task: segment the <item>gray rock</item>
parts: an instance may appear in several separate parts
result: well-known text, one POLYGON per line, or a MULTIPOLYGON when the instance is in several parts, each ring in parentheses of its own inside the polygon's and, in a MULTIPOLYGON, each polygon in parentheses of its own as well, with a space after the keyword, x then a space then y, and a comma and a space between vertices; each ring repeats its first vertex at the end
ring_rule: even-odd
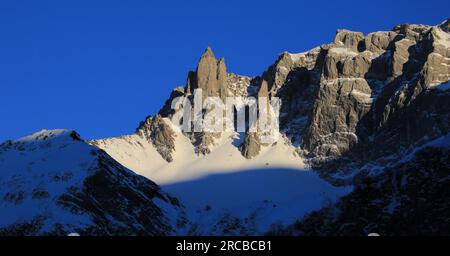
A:
POLYGON ((157 115, 153 117, 148 117, 145 122, 142 122, 137 130, 137 134, 142 137, 146 138, 149 142, 153 144, 158 152, 165 160, 169 162, 173 161, 172 155, 175 149, 175 133, 169 125, 164 120, 160 115, 157 115))
POLYGON ((170 117, 174 114, 174 110, 172 108, 172 101, 176 98, 185 96, 185 89, 183 86, 179 86, 179 87, 174 88, 169 97, 163 106, 158 113, 160 115, 163 117, 170 117))
POLYGON ((365 49, 371 52, 375 52, 376 53, 381 52, 387 50, 390 44, 394 39, 397 35, 398 34, 392 31, 388 31, 390 32, 378 32, 370 33, 366 36, 364 40, 365 44, 365 49))
POLYGON ((336 31, 336 35, 335 38, 334 43, 338 45, 343 45, 343 46, 356 52, 359 51, 359 46, 364 40, 364 34, 360 32, 355 32, 344 29, 336 31))
POLYGON ((195 89, 200 88, 203 92, 203 98, 210 97, 220 97, 223 99, 228 96, 227 75, 225 60, 222 58, 219 60, 216 59, 210 47, 208 47, 205 51, 201 57, 195 72, 190 72, 188 76, 187 86, 186 93, 193 93, 195 89))
POLYGON ((391 68, 390 73, 391 71, 390 76, 394 77, 394 78, 399 76, 402 75, 405 63, 409 60, 409 51, 410 47, 415 45, 415 41, 413 41, 407 38, 405 38, 401 40, 394 43, 393 52, 392 58, 390 64, 391 68))
MULTIPOLYGON (((333 42, 300 54, 282 53, 275 62, 259 77, 255 79, 228 73, 223 59, 217 60, 209 47, 203 54, 195 72, 189 72, 186 84, 186 90, 175 90, 170 98, 182 95, 190 96, 195 88, 202 88, 205 96, 250 96, 279 97, 282 101, 280 117, 281 132, 291 139, 292 144, 308 152, 314 163, 322 163, 343 157, 356 151, 366 151, 369 147, 371 152, 348 157, 357 161, 366 162, 383 154, 373 152, 387 152, 385 145, 400 151, 403 146, 392 146, 396 144, 413 145, 420 134, 433 137, 443 134, 447 126, 436 127, 436 120, 418 132, 407 132, 405 136, 398 136, 399 129, 411 129, 410 125, 417 122, 401 122, 402 118, 414 118, 414 114, 408 109, 420 101, 420 106, 435 113, 439 112, 434 104, 428 104, 428 108, 424 102, 432 102, 439 92, 427 93, 438 84, 449 80, 450 56, 446 41, 448 37, 448 21, 434 27, 424 25, 402 24, 394 27, 392 31, 369 33, 366 37, 362 33, 345 30, 338 30, 333 42)), ((214 146, 219 133, 186 133, 196 148, 197 153, 208 154, 214 146)), ((256 156, 261 150, 260 133, 247 133, 241 149, 242 154, 249 158, 256 156)), ((170 145, 170 133, 155 138, 161 145, 165 138, 170 145)), ((165 106, 161 116, 171 116, 165 106)), ((438 114, 442 120, 446 120, 447 114, 438 114)), ((169 146, 161 151, 168 152, 174 149, 169 146)))
POLYGON ((261 145, 260 136, 255 132, 249 132, 248 134, 247 132, 244 141, 245 142, 241 145, 241 149, 242 155, 248 159, 250 159, 258 155, 261 149, 261 145))
POLYGON ((275 95, 278 90, 284 83, 289 73, 293 69, 294 65, 293 61, 289 53, 286 52, 281 54, 275 64, 269 67, 268 70, 263 73, 262 78, 263 80, 267 81, 268 89, 270 91, 271 95, 275 95))

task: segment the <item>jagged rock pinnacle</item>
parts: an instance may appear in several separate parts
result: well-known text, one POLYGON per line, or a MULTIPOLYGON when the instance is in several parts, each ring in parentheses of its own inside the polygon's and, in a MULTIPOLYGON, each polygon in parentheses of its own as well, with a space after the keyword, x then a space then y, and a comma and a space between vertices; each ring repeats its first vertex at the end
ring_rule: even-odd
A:
POLYGON ((210 46, 208 46, 205 50, 201 57, 202 58, 207 57, 211 57, 215 59, 214 53, 213 52, 210 46))
POLYGON ((188 76, 186 88, 186 93, 193 93, 194 90, 199 88, 203 90, 203 98, 213 96, 224 98, 228 95, 226 81, 227 73, 226 69, 225 60, 222 58, 219 60, 216 59, 210 47, 207 47, 201 57, 195 72, 190 72, 188 76))

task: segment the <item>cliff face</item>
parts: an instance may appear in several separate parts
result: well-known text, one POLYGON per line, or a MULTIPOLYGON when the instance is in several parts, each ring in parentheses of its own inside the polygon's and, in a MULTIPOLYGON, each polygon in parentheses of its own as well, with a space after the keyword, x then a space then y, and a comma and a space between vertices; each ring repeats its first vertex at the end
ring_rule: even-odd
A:
POLYGON ((228 96, 227 79, 227 73, 224 58, 217 60, 214 55, 210 47, 208 47, 203 54, 200 59, 197 68, 196 72, 189 72, 186 88, 186 93, 193 93, 195 89, 203 89, 203 98, 210 97, 220 97, 224 100, 228 96))
MULTIPOLYGON (((401 24, 388 31, 365 34, 342 29, 337 31, 333 41, 302 53, 282 53, 272 65, 259 76, 253 78, 228 72, 223 58, 217 59, 209 47, 203 53, 194 71, 188 73, 185 85, 174 89, 159 112, 140 123, 134 134, 86 142, 74 131, 60 130, 44 131, 13 141, 0 144, 0 235, 64 235, 74 232, 84 235, 144 235, 199 234, 232 235, 279 234, 322 235, 365 235, 373 231, 384 235, 449 234, 450 223, 447 217, 450 207, 449 180, 450 81, 450 19, 436 26, 401 24), (234 117, 246 115, 245 131, 207 131, 194 129, 199 123, 189 123, 190 131, 181 131, 171 119, 182 110, 172 108, 172 101, 178 97, 186 105, 194 104, 195 92, 202 89, 202 101, 212 96, 225 102, 227 97, 240 98, 233 110, 234 117), (246 97, 280 99, 280 114, 270 113, 268 119, 279 118, 279 127, 251 130, 249 101, 246 97), (165 193, 152 179, 189 204, 184 207, 176 198, 165 193), (264 138, 279 136, 272 142, 264 138), (321 205, 330 198, 334 201, 321 205), (312 169, 316 172, 302 172, 312 169)), ((196 111, 195 107, 183 114, 183 123, 197 115, 206 120, 214 113, 212 109, 196 111)))
MULTIPOLYGON (((260 77, 252 78, 228 73, 223 59, 217 60, 209 47, 202 56, 195 71, 189 72, 186 87, 176 89, 160 112, 161 117, 171 117, 175 111, 170 109, 170 101, 177 97, 185 96, 192 101, 194 89, 203 89, 203 97, 215 96, 223 99, 228 96, 265 96, 270 98, 277 97, 281 99, 281 110, 279 118, 281 134, 296 148, 298 153, 307 157, 315 167, 329 169, 338 169, 338 176, 345 177, 353 170, 372 162, 381 163, 386 155, 391 155, 393 159, 397 159, 415 147, 448 133, 449 129, 449 95, 446 84, 450 78, 450 43, 449 22, 447 21, 435 26, 404 24, 396 26, 390 31, 371 33, 367 35, 347 30, 338 30, 333 42, 315 48, 307 52, 298 54, 284 53, 260 77)), ((222 135, 221 133, 189 132, 184 135, 190 138, 198 153, 206 155, 210 153, 222 135)), ((263 147, 269 147, 272 145, 261 143, 261 133, 247 131, 241 144, 237 145, 245 157, 250 158, 257 156, 263 147)), ((164 149, 164 157, 170 162, 170 150, 164 149)), ((169 149, 171 138, 164 129, 162 138, 168 138, 169 149)), ((158 144, 154 139, 150 139, 154 144, 158 144)), ((366 168, 365 172, 372 171, 366 168)))
MULTIPOLYGON (((287 54, 281 56, 279 61, 265 73, 271 83, 273 95, 278 95, 284 99, 285 115, 299 119, 308 119, 305 131, 301 141, 302 147, 316 157, 340 156, 357 144, 371 139, 383 130, 387 122, 396 116, 395 112, 412 104, 418 97, 430 93, 439 98, 437 94, 431 93, 436 86, 449 80, 448 53, 448 44, 450 37, 442 28, 418 25, 401 25, 388 32, 375 32, 364 37, 361 33, 339 30, 333 43, 325 45, 306 54, 297 55, 287 54), (304 102, 305 114, 290 105, 304 102), (298 93, 298 97, 292 102, 292 91, 298 93), (297 66, 284 59, 297 60, 297 66), (286 90, 290 87, 298 86, 297 90, 286 90), (294 111, 300 112, 294 115, 294 111)), ((286 120, 282 125, 289 129, 292 123, 286 120)))
POLYGON ((311 213, 287 229, 279 232, 289 234, 322 236, 329 235, 359 235, 364 236, 370 233, 377 233, 384 236, 400 235, 404 236, 419 235, 449 235, 450 225, 447 213, 450 209, 449 194, 449 176, 450 164, 449 136, 444 139, 439 139, 423 147, 414 154, 405 159, 397 165, 387 169, 381 174, 374 177, 367 177, 356 184, 354 191, 337 202, 322 209, 311 213))
MULTIPOLYGON (((345 176, 351 171, 373 161, 383 163, 385 156, 390 155, 394 161, 413 148, 448 133, 449 129, 449 95, 446 84, 450 78, 450 35, 448 31, 448 21, 436 26, 414 25, 399 25, 387 32, 374 32, 365 36, 361 33, 344 30, 338 30, 334 41, 305 53, 297 54, 283 53, 274 65, 262 74, 260 86, 267 84, 270 95, 281 98, 280 129, 297 149, 311 159, 311 163, 317 167, 325 166, 324 174, 328 175, 338 168, 339 176, 345 176)), ((255 145, 250 139, 245 143, 255 145)), ((370 172, 370 167, 361 171, 370 172)))
MULTIPOLYGON (((392 156, 392 160, 397 159, 413 148, 433 139, 447 134, 449 130, 449 94, 444 84, 450 79, 449 52, 450 35, 445 32, 445 24, 434 27, 420 25, 398 25, 390 32, 375 32, 362 39, 360 35, 346 31, 338 31, 335 42, 323 48, 324 60, 320 81, 317 85, 317 95, 302 145, 313 157, 316 163, 332 161, 328 168, 353 169, 373 161, 382 162, 388 154, 392 156), (360 38, 356 47, 354 38, 360 38)), ((362 171, 372 171, 368 168, 362 171)))
MULTIPOLYGON (((308 215, 289 228, 271 231, 293 234, 365 234, 376 231, 386 234, 422 234, 445 233, 448 223, 439 228, 439 214, 448 208, 448 200, 444 199, 448 168, 448 133, 450 129, 450 20, 436 26, 405 24, 395 26, 391 31, 375 32, 367 34, 339 29, 333 41, 303 53, 282 53, 273 64, 259 76, 254 78, 228 73, 223 59, 216 60, 210 48, 203 53, 195 70, 189 72, 185 86, 175 88, 167 101, 156 116, 149 117, 139 126, 137 133, 129 136, 98 141, 96 145, 112 155, 125 166, 132 166, 148 177, 157 177, 164 181, 180 181, 175 176, 198 177, 202 174, 211 174, 213 170, 240 170, 247 166, 254 168, 282 165, 289 162, 289 168, 298 169, 312 167, 322 178, 335 185, 353 185, 355 190, 341 200, 308 215), (262 140, 272 132, 250 131, 248 118, 249 106, 234 110, 236 116, 241 110, 247 115, 246 132, 179 132, 170 120, 178 110, 171 109, 172 100, 183 96, 187 102, 193 103, 195 89, 202 89, 204 97, 257 97, 279 98, 281 102, 279 117, 280 139, 272 143, 262 140), (433 225, 426 228, 420 218, 433 225), (365 216, 367 221, 362 221, 357 216, 365 216), (432 143, 441 140, 439 147, 432 143)), ((194 113, 206 118, 210 112, 194 113)))

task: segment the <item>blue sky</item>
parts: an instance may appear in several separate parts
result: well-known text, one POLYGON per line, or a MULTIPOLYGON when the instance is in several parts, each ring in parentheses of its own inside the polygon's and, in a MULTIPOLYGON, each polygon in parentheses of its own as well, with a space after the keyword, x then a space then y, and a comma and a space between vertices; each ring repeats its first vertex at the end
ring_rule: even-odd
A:
POLYGON ((64 128, 75 129, 86 139, 115 136, 133 132, 140 121, 157 111, 175 86, 184 85, 187 72, 195 68, 200 55, 207 46, 211 46, 216 56, 225 57, 229 72, 253 76, 261 74, 276 58, 282 51, 301 52, 333 40, 336 29, 345 28, 366 33, 379 30, 388 30, 398 23, 413 23, 436 24, 449 17, 450 1, 337 1, 165 1, 17 1, 0 1, 0 141, 16 138, 42 129, 64 128))

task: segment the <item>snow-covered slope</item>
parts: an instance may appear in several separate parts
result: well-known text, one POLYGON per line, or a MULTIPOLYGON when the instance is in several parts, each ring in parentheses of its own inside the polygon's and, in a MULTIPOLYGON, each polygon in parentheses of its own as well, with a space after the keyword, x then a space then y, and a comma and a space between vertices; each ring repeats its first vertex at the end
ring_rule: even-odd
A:
POLYGON ((370 233, 377 233, 383 236, 426 236, 435 235, 448 236, 450 232, 450 220, 447 215, 450 210, 450 189, 450 135, 446 135, 417 148, 410 154, 393 166, 387 167, 376 175, 368 177, 363 181, 357 184, 352 192, 335 203, 315 212, 308 214, 294 225, 284 231, 284 234, 311 235, 340 235, 365 236, 370 233))
POLYGON ((8 141, 0 145, 0 234, 18 235, 65 234, 75 232, 82 234, 101 235, 152 234, 156 235, 169 234, 175 229, 174 225, 182 211, 177 201, 161 191, 156 184, 124 168, 102 151, 82 141, 76 132, 65 130, 45 130, 14 141, 8 141))
POLYGON ((305 171, 296 169, 263 167, 252 169, 245 169, 238 172, 217 174, 194 180, 162 186, 165 190, 181 199, 183 203, 187 205, 188 217, 191 223, 186 230, 180 230, 180 234, 209 235, 261 235, 291 224, 308 212, 320 209, 351 191, 351 187, 335 187, 320 178, 312 171, 305 171))
POLYGON ((144 138, 135 134, 116 137, 118 138, 112 138, 97 140, 89 142, 91 144, 104 150, 112 157, 126 167, 141 174, 145 174, 155 169, 161 168, 163 166, 167 163, 156 150, 155 147, 144 138))
MULTIPOLYGON (((227 73, 224 58, 216 59, 210 47, 203 53, 195 70, 188 73, 185 86, 175 88, 159 112, 140 123, 135 134, 84 143, 74 131, 45 131, 14 141, 8 141, 0 146, 0 234, 65 234, 74 232, 81 234, 216 234, 249 235, 284 232, 286 227, 309 212, 312 222, 300 224, 314 227, 303 231, 307 234, 317 230, 315 226, 323 224, 323 231, 338 234, 353 233, 355 225, 361 227, 360 234, 384 223, 384 212, 396 208, 398 199, 410 195, 405 204, 415 209, 402 209, 392 221, 394 226, 399 218, 416 222, 432 220, 444 215, 437 211, 432 201, 448 192, 448 148, 429 147, 433 140, 447 136, 450 130, 450 97, 449 90, 450 54, 450 19, 436 26, 401 24, 391 30, 367 34, 346 30, 338 30, 333 42, 299 54, 284 53, 260 76, 253 78, 227 73), (201 88, 203 97, 267 97, 280 99, 279 128, 281 135, 276 143, 266 143, 261 139, 268 133, 248 129, 243 133, 197 131, 181 133, 169 120, 181 110, 170 108, 174 99, 184 96, 183 105, 195 104, 195 92, 201 88), (345 220, 333 224, 317 221, 317 213, 311 212, 322 208, 327 218, 341 215, 345 220), (410 191, 423 191, 430 175, 436 175, 426 188, 438 188, 431 197, 427 194, 417 197, 410 191), (392 177, 401 182, 412 175, 415 180, 402 191, 391 182, 392 177), (156 182, 186 205, 185 212, 176 199, 165 194, 151 180, 156 182), (382 207, 371 208, 381 198, 386 199, 382 207), (338 198, 344 207, 332 207, 338 198), (426 208, 419 208, 423 201, 431 202, 426 208), (427 220, 418 214, 432 212, 427 220), (362 217, 369 213, 373 223, 362 217), (355 190, 345 197, 353 188, 343 184, 352 184, 355 190), (366 200, 369 194, 374 201, 366 200)), ((449 230, 444 226, 435 225, 430 234, 449 230)), ((448 208, 448 196, 442 199, 444 214, 448 208)), ((212 112, 206 110, 200 115, 205 119, 212 112)), ((446 138, 438 144, 449 145, 446 138)))
POLYGON ((242 140, 237 133, 223 133, 210 153, 206 155, 196 154, 191 142, 183 133, 177 133, 175 139, 175 149, 172 162, 166 162, 156 150, 154 146, 138 135, 132 135, 94 141, 90 143, 101 148, 123 165, 160 184, 164 190, 177 197, 186 206, 187 216, 191 223, 184 229, 179 229, 179 234, 262 234, 279 225, 285 226, 291 224, 297 219, 312 210, 316 210, 350 191, 348 187, 339 188, 331 185, 317 176, 303 161, 286 139, 281 136, 277 143, 263 147, 259 155, 251 159, 244 158, 238 147, 242 140))
POLYGON ((295 148, 290 145, 285 138, 280 138, 278 142, 273 145, 264 147, 261 152, 257 157, 250 159, 246 159, 239 150, 238 145, 241 144, 242 139, 238 133, 225 133, 225 131, 217 141, 210 154, 206 155, 196 153, 190 140, 182 133, 176 133, 175 142, 175 149, 172 162, 168 162, 162 158, 153 145, 139 135, 134 134, 113 138, 91 141, 90 143, 104 150, 117 161, 126 167, 152 180, 161 185, 201 178, 213 174, 236 172, 242 170, 265 167, 274 168, 288 168, 305 170, 306 167, 301 157, 296 153, 295 148))

